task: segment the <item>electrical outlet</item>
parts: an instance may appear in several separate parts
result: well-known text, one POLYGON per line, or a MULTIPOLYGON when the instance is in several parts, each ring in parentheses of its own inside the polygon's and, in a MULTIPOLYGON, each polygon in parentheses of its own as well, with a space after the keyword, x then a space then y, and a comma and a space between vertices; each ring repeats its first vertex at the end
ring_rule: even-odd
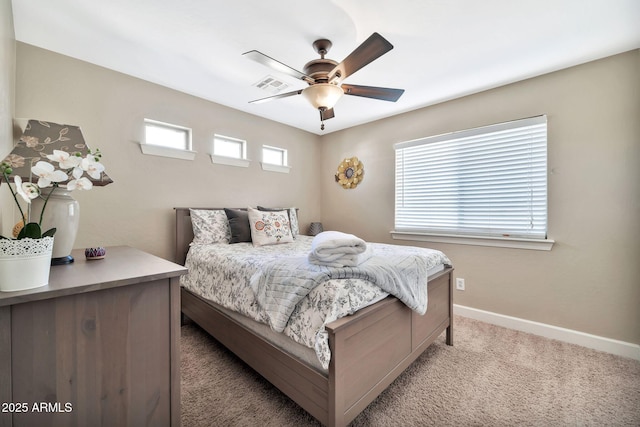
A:
POLYGON ((464 291, 465 289, 465 280, 462 278, 456 278, 456 289, 459 290, 464 291))

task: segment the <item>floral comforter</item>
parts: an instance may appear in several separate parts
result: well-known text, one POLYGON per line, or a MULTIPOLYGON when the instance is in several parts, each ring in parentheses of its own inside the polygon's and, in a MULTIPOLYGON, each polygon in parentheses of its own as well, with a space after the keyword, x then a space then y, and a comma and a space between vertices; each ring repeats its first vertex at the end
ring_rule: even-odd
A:
MULTIPOLYGON (((261 323, 269 324, 268 317, 258 304, 250 284, 252 276, 265 266, 272 264, 277 258, 306 256, 310 252, 312 237, 299 235, 293 243, 255 247, 250 243, 199 245, 192 245, 187 256, 185 266, 189 269, 189 273, 181 277, 181 285, 193 292, 226 308, 233 310, 261 323)), ((284 334, 296 342, 310 348, 314 349, 323 368, 328 368, 331 355, 325 326, 337 319, 353 313, 388 294, 371 283, 361 279, 331 279, 316 287, 296 305, 283 331, 284 334)), ((433 267, 437 263, 450 264, 448 258, 439 251, 424 249, 433 267)))

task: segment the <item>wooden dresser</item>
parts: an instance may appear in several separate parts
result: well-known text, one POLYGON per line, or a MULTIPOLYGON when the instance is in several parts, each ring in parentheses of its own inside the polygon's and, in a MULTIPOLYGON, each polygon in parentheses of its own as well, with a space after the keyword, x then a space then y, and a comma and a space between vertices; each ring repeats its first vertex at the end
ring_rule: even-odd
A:
POLYGON ((82 250, 73 251, 74 264, 52 266, 49 285, 36 289, 0 294, 0 426, 178 426, 180 422, 180 308, 179 276, 187 272, 184 267, 130 247, 108 247, 105 259, 86 261, 82 250))

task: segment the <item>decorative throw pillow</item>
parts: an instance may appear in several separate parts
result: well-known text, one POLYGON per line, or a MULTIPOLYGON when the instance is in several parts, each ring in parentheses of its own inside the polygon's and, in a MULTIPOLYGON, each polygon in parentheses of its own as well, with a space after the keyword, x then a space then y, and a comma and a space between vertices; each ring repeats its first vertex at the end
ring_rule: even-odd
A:
POLYGON ((229 243, 231 236, 231 232, 229 227, 229 223, 224 211, 218 210, 190 209, 190 213, 194 237, 191 245, 197 245, 221 243, 229 243))
POLYGON ((299 233, 299 225, 297 215, 297 210, 295 207, 291 208, 270 208, 258 206, 258 210, 263 211, 281 211, 286 210, 288 213, 289 219, 292 235, 294 239, 299 233))
POLYGON ((293 237, 297 236, 299 233, 299 226, 297 214, 297 210, 294 206, 294 208, 290 208, 288 209, 289 213, 290 224, 293 237))
POLYGON ((251 242, 252 240, 251 232, 249 224, 249 219, 247 211, 225 208, 224 211, 228 219, 231 232, 230 243, 251 242))
POLYGON ((276 244, 289 243, 293 242, 293 238, 289 221, 289 216, 287 210, 279 211, 264 211, 248 208, 249 224, 250 222, 252 241, 254 246, 258 246, 276 244))

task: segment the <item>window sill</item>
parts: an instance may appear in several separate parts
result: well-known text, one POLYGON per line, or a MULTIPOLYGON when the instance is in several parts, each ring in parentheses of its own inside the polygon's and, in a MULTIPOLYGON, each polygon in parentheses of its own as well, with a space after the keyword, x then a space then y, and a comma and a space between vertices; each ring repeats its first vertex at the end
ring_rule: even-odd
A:
POLYGON ((445 243, 480 246, 498 247, 533 250, 550 251, 555 241, 547 239, 543 240, 522 238, 502 237, 472 236, 464 236, 444 234, 432 234, 413 232, 395 231, 391 231, 392 238, 398 240, 425 241, 423 242, 445 243))
POLYGON ((216 164, 220 164, 230 166, 243 167, 247 168, 250 164, 250 160, 244 159, 214 155, 210 155, 212 163, 216 164))
POLYGON ((172 148, 153 145, 151 144, 139 143, 142 153, 146 155, 150 155, 173 158, 185 160, 194 160, 195 156, 198 153, 194 151, 177 149, 172 148))
POLYGON ((272 164, 261 162, 262 170, 276 172, 285 173, 289 173, 289 172, 291 168, 290 166, 285 166, 272 164))

